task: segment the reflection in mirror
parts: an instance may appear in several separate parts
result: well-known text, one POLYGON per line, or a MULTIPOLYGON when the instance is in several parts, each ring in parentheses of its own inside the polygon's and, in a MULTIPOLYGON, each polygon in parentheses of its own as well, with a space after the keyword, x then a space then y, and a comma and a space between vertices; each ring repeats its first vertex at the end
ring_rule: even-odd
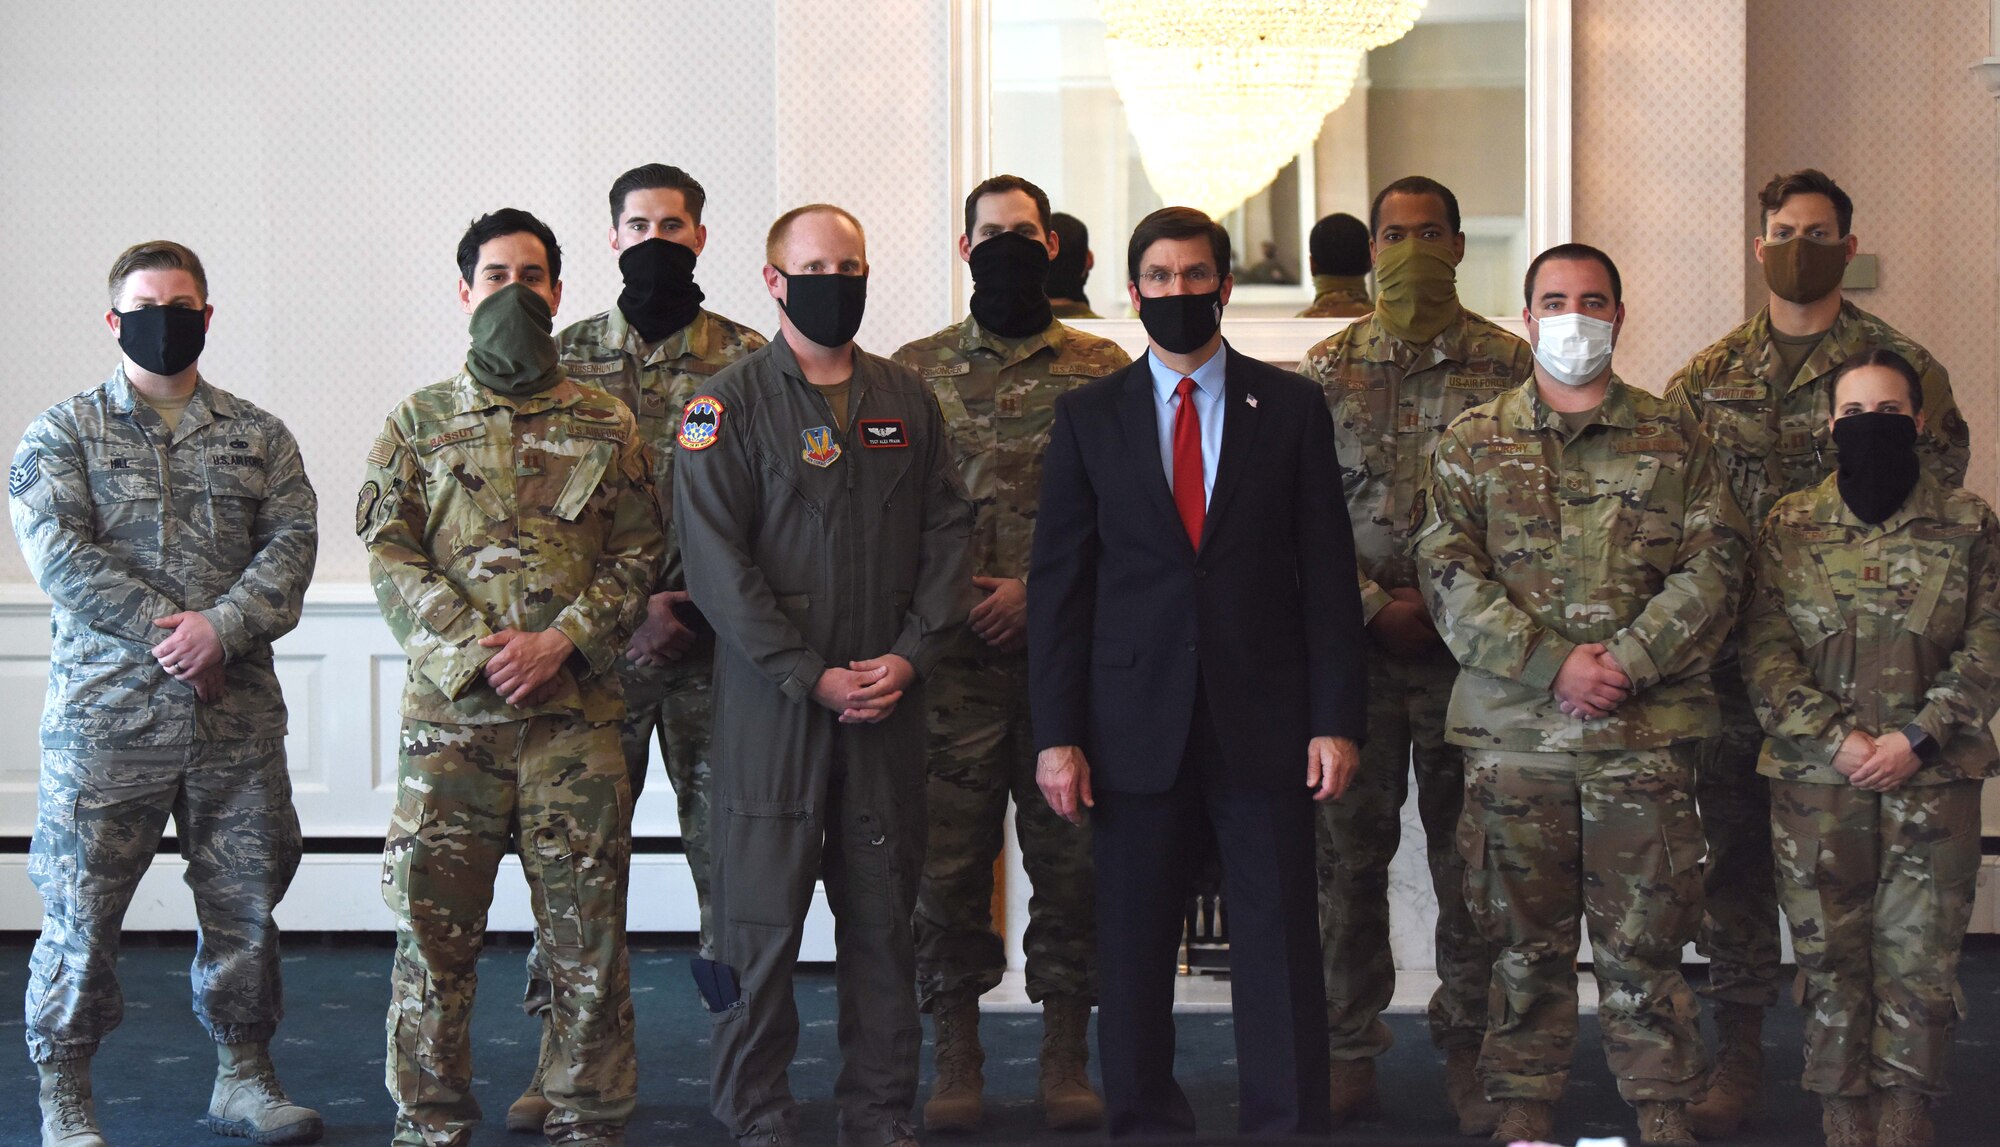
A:
MULTIPOLYGON (((1237 316, 1294 316, 1313 304, 1315 293, 1310 237, 1316 219, 1340 211, 1366 221, 1374 190, 1404 175, 1425 174, 1451 187, 1460 199, 1467 245, 1458 274, 1460 296, 1467 307, 1495 317, 1518 314, 1519 283, 1528 259, 1527 0, 1428 0, 1415 26, 1400 39, 1366 53, 1348 99, 1323 119, 1317 141, 1284 164, 1269 182, 1221 215, 1234 240, 1236 286, 1230 311, 1237 316)), ((1057 210, 1074 215, 1088 227, 1098 268, 1085 287, 1094 313, 1110 318, 1131 317, 1124 290, 1124 241, 1140 218, 1163 204, 1126 117, 1096 0, 1014 0, 991 6, 990 170, 1021 175, 1046 188, 1057 210)))

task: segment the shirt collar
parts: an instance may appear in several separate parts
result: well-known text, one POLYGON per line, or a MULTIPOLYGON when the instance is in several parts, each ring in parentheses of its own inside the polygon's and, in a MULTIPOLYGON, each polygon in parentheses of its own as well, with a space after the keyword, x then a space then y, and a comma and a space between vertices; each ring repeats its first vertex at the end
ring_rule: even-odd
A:
MULTIPOLYGON (((1227 343, 1219 345, 1217 351, 1188 376, 1210 401, 1220 401, 1225 393, 1225 363, 1227 343)), ((1173 396, 1183 375, 1163 365, 1148 349, 1146 359, 1153 378, 1156 400, 1164 404, 1173 396)))
POLYGON ((643 339, 615 304, 609 311, 605 332, 608 344, 624 351, 645 365, 674 360, 691 355, 706 359, 715 340, 712 323, 706 310, 698 309, 691 323, 664 337, 647 354, 643 339))

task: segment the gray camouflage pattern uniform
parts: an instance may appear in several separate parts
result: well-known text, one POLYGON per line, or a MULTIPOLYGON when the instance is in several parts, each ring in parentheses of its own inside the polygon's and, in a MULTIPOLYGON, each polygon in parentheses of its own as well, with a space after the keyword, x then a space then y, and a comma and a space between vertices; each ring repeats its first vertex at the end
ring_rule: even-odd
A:
MULTIPOLYGON (((1446 709, 1459 666, 1441 641, 1428 659, 1406 660, 1375 646, 1369 659, 1368 739, 1359 772, 1343 798, 1318 805, 1317 840, 1320 918, 1332 1059, 1370 1058, 1388 1050, 1394 1038, 1379 1017, 1394 996, 1395 970, 1390 944, 1388 870, 1402 837, 1401 813, 1414 772, 1437 911, 1433 942, 1440 981, 1427 1009, 1432 1040, 1441 1049, 1479 1045, 1486 1027, 1487 993, 1495 952, 1481 935, 1465 904, 1465 868, 1455 843, 1464 794, 1463 752, 1445 738, 1446 709)), ((1419 586, 1412 550, 1413 515, 1428 484, 1437 440, 1451 421, 1532 375, 1532 350, 1516 336, 1461 307, 1458 318, 1420 348, 1391 336, 1372 316, 1359 319, 1308 350, 1298 372, 1323 387, 1333 415, 1348 510, 1355 537, 1364 621, 1372 620, 1391 599, 1389 590, 1419 586)))
POLYGON ((1479 1072, 1489 1099, 1555 1100, 1566 1085, 1577 1025, 1574 965, 1580 915, 1589 926, 1607 1060, 1627 1101, 1690 1101, 1702 1087, 1705 1064, 1694 999, 1680 972, 1680 953, 1699 920, 1701 832, 1694 810, 1691 743, 1718 727, 1707 670, 1732 621, 1743 575, 1746 529, 1729 496, 1721 463, 1692 416, 1613 378, 1589 425, 1573 434, 1540 397, 1533 379, 1457 419, 1440 440, 1427 517, 1416 552, 1431 609, 1462 668, 1452 693, 1446 738, 1467 750, 1466 806, 1458 830, 1472 909, 1487 937, 1500 946, 1479 1072), (1565 716, 1549 690, 1575 645, 1602 642, 1631 679, 1634 692, 1611 715, 1592 721, 1565 716))
MULTIPOLYGON (((929 839, 914 912, 919 995, 926 1012, 939 994, 970 990, 979 995, 998 985, 1005 969, 1004 948, 992 922, 993 873, 1011 794, 1023 865, 1033 887, 1024 947, 1027 993, 1034 1002, 1058 995, 1094 1000, 1094 879, 1088 832, 1052 812, 1036 784, 1025 647, 1009 651, 991 647, 966 626, 927 683, 929 743, 929 839)), ((970 317, 899 349, 893 360, 919 372, 939 402, 962 478, 977 509, 971 563, 974 575, 1026 579, 1040 487, 1040 467, 1058 394, 1130 363, 1116 343, 1052 322, 1046 330, 1017 340, 993 335, 970 317)))
MULTIPOLYGON (((1947 372, 1927 351, 1878 318, 1844 301, 1836 320, 1790 379, 1785 379, 1767 307, 1691 359, 1670 381, 1666 398, 1693 411, 1711 435, 1725 463, 1736 502, 1753 529, 1761 527, 1780 496, 1814 487, 1837 468, 1837 452, 1826 427, 1832 411, 1831 374, 1842 362, 1876 345, 1895 349, 1921 374, 1928 431, 1919 438, 1919 456, 1929 474, 1950 487, 1962 485, 1969 458, 1969 432, 1956 407, 1947 372)), ((1709 851, 1703 867, 1704 911, 1696 948, 1710 960, 1703 996, 1721 1002, 1767 1007, 1776 1002, 1781 971, 1776 880, 1772 867, 1770 789, 1755 773, 1763 731, 1756 722, 1733 637, 1718 658, 1714 678, 1723 721, 1720 732, 1702 743, 1697 767, 1698 801, 1709 851)))
POLYGON ((468 1142, 480 1109, 474 1099, 468 1026, 494 876, 510 844, 520 855, 555 996, 549 1015, 556 1063, 543 1080, 551 1141, 593 1140, 622 1124, 634 1105, 636 1088, 623 887, 629 863, 630 790, 617 728, 625 712, 615 666, 657 580, 664 544, 646 451, 628 409, 602 392, 562 379, 546 391, 519 399, 497 394, 463 372, 410 395, 393 411, 370 453, 355 517, 385 621, 408 655, 396 801, 384 851, 383 896, 399 922, 387 1025, 386 1083, 398 1106, 394 1143, 414 1147, 451 1147, 468 1142), (505 629, 562 631, 575 646, 547 698, 523 707, 505 703, 481 673, 496 651, 477 640, 505 629))
POLYGON ((46 411, 27 429, 10 473, 11 515, 17 539, 36 581, 54 601, 49 690, 41 728, 43 756, 29 874, 44 899, 44 924, 30 961, 25 1007, 28 1050, 37 1063, 90 1056, 123 1016, 116 966, 121 921, 172 814, 194 897, 201 941, 190 973, 197 1018, 219 1043, 268 1042, 282 1015, 279 934, 272 916, 298 865, 302 843, 282 746, 286 717, 270 643, 295 627, 317 552, 316 502, 293 437, 277 418, 201 379, 175 431, 134 392, 121 367, 104 383, 46 411), (149 650, 172 632, 152 622, 183 610, 200 612, 214 626, 225 654, 225 695, 207 704, 160 666, 149 650))
POLYGON ((1779 500, 1761 535, 1753 597, 1743 625, 1743 658, 1758 716, 1769 731, 1758 769, 1773 789, 1771 823, 1782 904, 1800 968, 1806 1019, 1805 1090, 1858 1097, 1892 1086, 1940 1096, 1947 1090, 1946 1059, 1954 1024, 1965 1012, 1955 973, 1973 905, 1980 859, 1980 780, 2000 774, 2000 756, 1987 725, 2000 707, 2000 521, 1979 497, 1923 477, 1899 511, 1872 527, 1847 511, 1833 479, 1779 500), (1915 722, 1939 744, 1941 755, 1887 794, 1854 787, 1830 762, 1852 729, 1885 736, 1915 722))

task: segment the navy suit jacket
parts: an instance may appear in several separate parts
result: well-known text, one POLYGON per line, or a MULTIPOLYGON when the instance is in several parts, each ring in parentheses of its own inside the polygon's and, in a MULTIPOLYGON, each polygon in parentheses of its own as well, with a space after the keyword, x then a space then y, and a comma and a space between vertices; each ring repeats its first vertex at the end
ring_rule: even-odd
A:
POLYGON ((1136 793, 1160 793, 1172 786, 1182 760, 1200 681, 1224 754, 1229 782, 1264 788, 1305 787, 1308 739, 1328 735, 1364 740, 1367 680, 1355 556, 1329 410, 1319 386, 1225 346, 1225 416, 1220 457, 1200 547, 1192 545, 1173 504, 1160 453, 1153 382, 1146 358, 1059 397, 1044 465, 1028 592, 1032 714, 1037 748, 1080 745, 1091 766, 1093 788, 1136 793))

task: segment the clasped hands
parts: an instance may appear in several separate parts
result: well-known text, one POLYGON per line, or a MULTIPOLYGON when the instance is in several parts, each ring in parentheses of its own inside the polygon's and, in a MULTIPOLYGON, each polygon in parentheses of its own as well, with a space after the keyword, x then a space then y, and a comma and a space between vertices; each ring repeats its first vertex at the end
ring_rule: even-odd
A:
POLYGON ((900 655, 886 654, 877 658, 850 662, 847 668, 829 667, 822 672, 812 691, 813 700, 839 715, 839 722, 846 724, 878 723, 891 715, 907 689, 917 680, 914 666, 900 655))
POLYGON ((1878 793, 1890 792, 1899 787, 1917 771, 1921 763, 1907 737, 1900 731, 1877 737, 1857 728, 1849 733, 1835 753, 1831 763, 1855 787, 1878 793))
POLYGON ((1595 642, 1576 645, 1566 657, 1550 689, 1564 714, 1580 720, 1598 719, 1607 716, 1632 694, 1631 681, 1604 644, 1595 642))

